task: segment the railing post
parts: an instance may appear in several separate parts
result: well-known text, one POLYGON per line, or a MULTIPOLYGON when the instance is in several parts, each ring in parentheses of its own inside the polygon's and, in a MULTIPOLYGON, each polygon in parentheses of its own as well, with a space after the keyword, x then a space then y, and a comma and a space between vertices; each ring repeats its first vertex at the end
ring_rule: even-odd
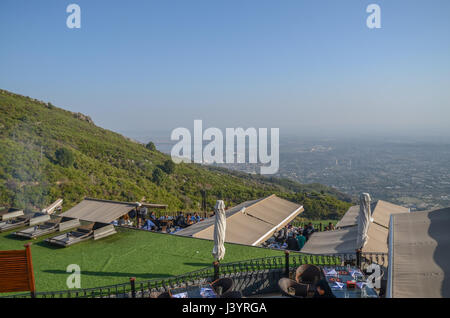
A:
POLYGON ((361 268, 361 249, 357 249, 356 252, 356 259, 357 267, 360 268, 361 268))
POLYGON ((214 275, 213 279, 214 281, 218 279, 219 277, 219 268, 220 264, 219 261, 215 261, 213 262, 214 270, 214 275))
POLYGON ((285 277, 289 278, 289 270, 290 272, 289 263, 289 251, 287 250, 285 250, 285 277))
POLYGON ((132 298, 136 298, 135 280, 135 277, 131 277, 130 279, 131 289, 131 296, 132 298))

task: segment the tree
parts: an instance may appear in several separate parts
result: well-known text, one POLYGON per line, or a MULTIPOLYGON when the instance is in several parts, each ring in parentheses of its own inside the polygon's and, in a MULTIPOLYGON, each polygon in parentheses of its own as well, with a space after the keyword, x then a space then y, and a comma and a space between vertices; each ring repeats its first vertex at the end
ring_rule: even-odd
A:
POLYGON ((175 170, 175 163, 171 160, 169 159, 164 162, 163 167, 164 171, 168 174, 172 174, 175 170))
POLYGON ((151 151, 155 151, 156 149, 156 147, 154 143, 150 141, 150 142, 147 143, 145 147, 149 150, 151 151))
POLYGON ((164 172, 159 168, 155 168, 153 172, 152 177, 153 182, 157 184, 158 185, 160 185, 164 179, 164 172))
POLYGON ((74 156, 72 152, 69 149, 65 148, 60 148, 56 150, 55 154, 57 163, 61 166, 67 168, 73 166, 74 160, 74 156))

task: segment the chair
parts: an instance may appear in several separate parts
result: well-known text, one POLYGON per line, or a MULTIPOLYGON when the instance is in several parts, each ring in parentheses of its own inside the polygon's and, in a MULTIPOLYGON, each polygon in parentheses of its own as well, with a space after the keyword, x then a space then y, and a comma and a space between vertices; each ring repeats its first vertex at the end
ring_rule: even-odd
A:
POLYGON ((169 292, 163 292, 156 297, 158 298, 171 298, 169 292))
POLYGON ((229 298, 227 299, 234 298, 243 298, 243 296, 241 292, 239 291, 230 291, 226 293, 225 293, 220 296, 220 298, 229 298))
POLYGON ((215 291, 219 296, 224 295, 229 292, 233 290, 234 284, 233 280, 230 278, 220 278, 215 281, 211 283, 211 285, 215 291))
POLYGON ((309 286, 306 284, 298 283, 295 281, 288 278, 282 278, 278 281, 278 285, 281 292, 284 296, 295 298, 305 298, 308 296, 309 286))
POLYGON ((320 280, 321 276, 321 272, 320 268, 314 265, 310 264, 304 264, 297 268, 296 273, 295 279, 297 283, 301 283, 310 285, 314 285, 320 280))

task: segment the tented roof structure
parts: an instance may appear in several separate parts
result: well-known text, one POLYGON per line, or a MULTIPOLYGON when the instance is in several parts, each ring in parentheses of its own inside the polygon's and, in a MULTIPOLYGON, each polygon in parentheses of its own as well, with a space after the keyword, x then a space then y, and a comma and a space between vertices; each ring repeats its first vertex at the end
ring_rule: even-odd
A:
MULTIPOLYGON (((358 232, 357 227, 359 209, 358 205, 351 207, 337 224, 338 229, 333 231, 317 232, 312 235, 303 248, 302 252, 314 254, 354 253, 356 249, 358 232)), ((409 209, 404 207, 393 204, 382 200, 379 200, 371 204, 373 222, 370 223, 367 231, 368 239, 362 251, 367 252, 388 253, 389 219, 391 214, 409 214, 409 209)))
POLYGON ((312 234, 310 238, 306 243, 302 249, 301 252, 313 254, 327 254, 350 253, 354 253, 355 251, 357 232, 357 226, 353 226, 343 229, 339 229, 332 231, 317 232, 312 234))
POLYGON ((348 210, 344 215, 340 221, 336 224, 336 228, 343 228, 356 225, 359 213, 359 205, 354 205, 356 206, 351 206, 348 210))
POLYGON ((373 213, 372 214, 373 222, 378 224, 386 228, 389 228, 390 217, 392 214, 407 213, 410 211, 409 209, 404 207, 387 202, 382 200, 378 200, 372 208, 373 213))
MULTIPOLYGON (((232 208, 226 211, 226 220, 227 224, 226 229, 225 242, 234 243, 257 246, 262 243, 287 224, 303 211, 302 206, 280 198, 274 195, 265 198, 251 201, 247 201, 232 208)), ((214 218, 210 218, 206 220, 193 225, 176 233, 177 235, 194 237, 212 240, 214 229, 214 218)))
POLYGON ((165 209, 169 206, 165 204, 157 204, 144 202, 140 202, 139 204, 144 207, 146 207, 152 209, 165 209))
POLYGON ((439 210, 393 215, 391 219, 389 243, 390 247, 387 297, 403 298, 408 297, 450 297, 450 208, 439 210))
POLYGON ((62 216, 80 219, 81 220, 93 222, 110 223, 126 214, 132 210, 136 208, 137 204, 133 203, 114 201, 95 199, 89 198, 85 198, 84 200, 72 208, 65 212, 61 214, 62 216))

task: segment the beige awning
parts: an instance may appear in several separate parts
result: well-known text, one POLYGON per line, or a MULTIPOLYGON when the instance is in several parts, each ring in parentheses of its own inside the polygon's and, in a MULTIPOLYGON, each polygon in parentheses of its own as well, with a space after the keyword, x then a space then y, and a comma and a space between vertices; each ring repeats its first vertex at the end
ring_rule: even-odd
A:
POLYGON ((375 223, 370 223, 367 234, 368 238, 366 245, 363 247, 362 252, 388 253, 388 238, 389 230, 375 223))
POLYGON ((390 229, 389 279, 387 296, 398 298, 413 297, 417 298, 434 297, 450 297, 450 208, 440 210, 394 215, 391 220, 390 229))
POLYGON ((88 198, 85 198, 84 200, 72 208, 65 212, 60 215, 75 218, 86 221, 106 223, 110 223, 126 214, 132 210, 136 208, 136 204, 132 203, 115 201, 104 200, 88 198))
MULTIPOLYGON (((236 207, 226 211, 227 223, 225 238, 226 242, 250 245, 259 245, 272 236, 274 232, 285 226, 304 210, 301 205, 280 198, 275 195, 272 195, 263 199, 245 202, 236 207)), ((178 235, 208 239, 212 240, 214 231, 213 222, 208 219, 198 223, 176 233, 178 235)))
POLYGON ((157 204, 144 202, 140 202, 140 205, 151 209, 165 209, 169 206, 168 205, 164 204, 157 204))
POLYGON ((381 200, 378 200, 372 208, 373 213, 372 214, 373 222, 385 227, 385 228, 389 228, 390 217, 392 214, 407 213, 410 211, 409 209, 398 205, 381 200))
MULTIPOLYGON (((317 232, 313 234, 303 247, 302 252, 314 254, 355 253, 357 242, 357 216, 359 213, 359 206, 352 206, 346 213, 340 222, 340 228, 333 231, 317 232), (354 219, 356 223, 352 225, 354 219)), ((409 209, 379 199, 378 201, 371 204, 373 222, 370 223, 367 232, 367 242, 361 252, 388 253, 388 238, 389 234, 388 225, 386 227, 386 218, 389 220, 390 215, 405 214, 409 215, 409 209)))
POLYGON ((347 228, 330 231, 318 232, 313 233, 302 249, 301 252, 313 254, 325 254, 348 253, 355 253, 356 249, 356 242, 358 231, 356 226, 347 228))
POLYGON ((350 207, 339 222, 336 224, 336 228, 343 228, 351 226, 355 226, 357 223, 360 208, 359 205, 355 205, 350 207))

